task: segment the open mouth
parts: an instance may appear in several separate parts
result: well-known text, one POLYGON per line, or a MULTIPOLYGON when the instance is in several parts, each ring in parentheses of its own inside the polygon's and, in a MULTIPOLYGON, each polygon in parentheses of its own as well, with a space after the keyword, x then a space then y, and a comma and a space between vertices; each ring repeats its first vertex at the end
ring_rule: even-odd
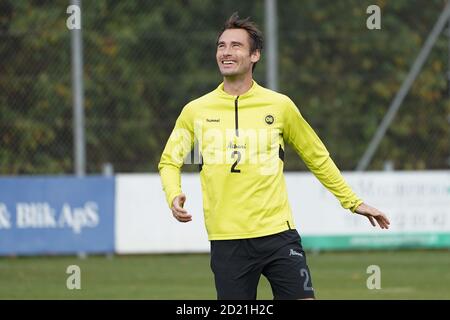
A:
POLYGON ((231 66, 236 64, 237 63, 233 60, 223 60, 221 61, 222 65, 227 66, 231 66))

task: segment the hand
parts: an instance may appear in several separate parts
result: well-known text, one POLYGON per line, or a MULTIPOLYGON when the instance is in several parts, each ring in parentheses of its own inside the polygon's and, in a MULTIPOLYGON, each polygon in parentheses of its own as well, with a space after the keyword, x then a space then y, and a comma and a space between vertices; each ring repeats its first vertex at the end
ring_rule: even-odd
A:
POLYGON ((361 215, 363 215, 367 217, 372 225, 375 227, 376 225, 374 219, 376 220, 381 229, 388 229, 390 224, 390 222, 386 215, 377 209, 368 205, 364 203, 362 203, 356 208, 355 212, 361 215))
POLYGON ((176 219, 180 222, 188 222, 192 220, 192 216, 183 208, 186 198, 185 194, 181 193, 181 194, 175 197, 172 203, 172 208, 171 206, 172 213, 175 219, 176 219))

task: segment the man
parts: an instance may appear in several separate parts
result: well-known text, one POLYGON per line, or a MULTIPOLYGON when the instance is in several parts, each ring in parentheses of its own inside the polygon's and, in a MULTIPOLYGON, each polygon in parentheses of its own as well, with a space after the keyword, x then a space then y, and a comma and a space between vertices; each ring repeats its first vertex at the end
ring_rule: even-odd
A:
POLYGON ((227 21, 217 40, 216 60, 224 81, 215 90, 187 104, 183 109, 162 155, 159 167, 163 188, 174 218, 181 222, 189 222, 193 218, 183 207, 187 197, 181 191, 180 170, 185 157, 197 142, 201 157, 200 172, 205 222, 211 246, 211 267, 214 274, 218 299, 255 299, 260 275, 266 276, 271 285, 275 299, 314 299, 314 292, 300 237, 295 227, 287 197, 287 193, 283 174, 284 142, 290 143, 309 168, 327 189, 335 195, 343 207, 368 218, 373 226, 377 223, 383 229, 388 228, 389 220, 382 212, 366 204, 354 194, 341 175, 322 142, 301 115, 294 103, 286 96, 259 86, 252 78, 252 72, 260 58, 263 45, 262 35, 254 23, 246 19, 240 19, 235 12, 227 21))

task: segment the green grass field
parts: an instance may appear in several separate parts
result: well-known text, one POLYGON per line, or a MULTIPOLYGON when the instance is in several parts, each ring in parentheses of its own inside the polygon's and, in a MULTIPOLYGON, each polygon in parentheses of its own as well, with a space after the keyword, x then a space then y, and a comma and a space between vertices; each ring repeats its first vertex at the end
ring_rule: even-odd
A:
MULTIPOLYGON (((84 259, 73 257, 42 257, 0 258, 0 299, 216 299, 212 273, 209 267, 209 255, 194 254, 192 255, 153 255, 131 256, 90 256, 84 259), (81 290, 67 290, 66 285, 66 268, 70 265, 78 265, 81 269, 81 290)), ((344 252, 308 253, 307 258, 312 274, 314 288, 318 299, 450 299, 450 252, 446 250, 438 251, 404 251, 344 252), (381 289, 369 290, 366 286, 366 281, 369 276, 366 272, 368 265, 378 265, 381 269, 381 289)), ((266 279, 262 276, 259 287, 257 299, 272 299, 270 287, 266 279)))

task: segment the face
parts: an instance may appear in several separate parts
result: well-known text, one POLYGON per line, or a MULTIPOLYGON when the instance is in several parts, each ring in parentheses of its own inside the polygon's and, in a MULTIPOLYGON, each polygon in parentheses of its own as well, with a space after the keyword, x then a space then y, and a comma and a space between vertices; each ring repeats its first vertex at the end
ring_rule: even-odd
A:
POLYGON ((242 29, 228 29, 223 32, 218 41, 216 56, 216 58, 221 74, 225 77, 229 77, 243 75, 252 72, 252 65, 259 60, 260 54, 258 50, 251 54, 250 51, 250 39, 246 30, 242 29))

